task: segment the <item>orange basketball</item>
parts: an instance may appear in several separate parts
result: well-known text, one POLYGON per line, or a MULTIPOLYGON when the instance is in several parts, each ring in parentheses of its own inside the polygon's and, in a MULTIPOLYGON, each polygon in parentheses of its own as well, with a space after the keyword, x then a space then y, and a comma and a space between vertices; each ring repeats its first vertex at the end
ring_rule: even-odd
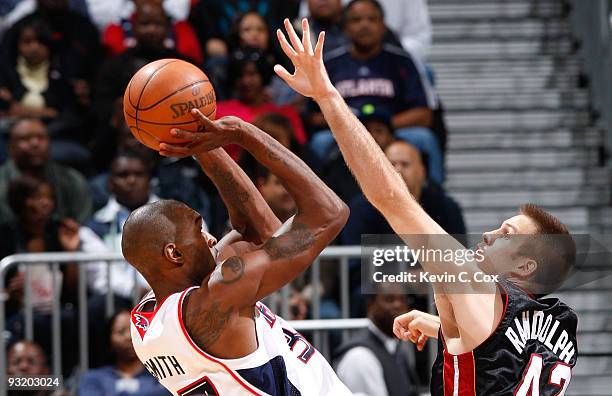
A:
POLYGON ((214 89, 205 73, 191 63, 176 59, 163 59, 149 63, 137 71, 130 81, 125 91, 123 102, 125 120, 135 138, 151 149, 158 150, 160 142, 173 143, 183 143, 184 141, 171 136, 170 129, 175 128, 191 131, 198 131, 199 126, 198 122, 191 113, 192 108, 197 108, 210 119, 214 119, 216 114, 216 98, 214 89))

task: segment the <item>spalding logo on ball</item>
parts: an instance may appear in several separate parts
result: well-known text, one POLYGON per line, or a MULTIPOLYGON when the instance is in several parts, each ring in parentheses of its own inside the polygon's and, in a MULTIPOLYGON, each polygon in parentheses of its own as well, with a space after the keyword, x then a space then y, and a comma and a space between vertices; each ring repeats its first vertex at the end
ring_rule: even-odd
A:
POLYGON ((123 103, 125 120, 132 133, 141 143, 154 150, 159 150, 159 144, 163 142, 176 144, 185 142, 170 135, 170 129, 176 128, 194 132, 199 130, 200 125, 190 112, 193 108, 197 108, 210 119, 214 119, 216 114, 216 97, 213 87, 205 73, 193 64, 177 59, 162 59, 150 63, 144 66, 136 72, 130 81, 125 91, 123 103))

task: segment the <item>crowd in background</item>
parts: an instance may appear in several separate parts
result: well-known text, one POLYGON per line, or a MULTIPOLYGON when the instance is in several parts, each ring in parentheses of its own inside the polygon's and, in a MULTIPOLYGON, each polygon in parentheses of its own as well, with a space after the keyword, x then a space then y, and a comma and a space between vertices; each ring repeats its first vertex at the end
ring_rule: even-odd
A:
MULTIPOLYGON (((16 253, 64 251, 119 252, 123 224, 133 209, 161 198, 181 200, 202 214, 208 230, 220 238, 228 229, 227 213, 214 187, 192 159, 163 158, 136 141, 123 119, 122 96, 131 76, 144 64, 162 58, 179 58, 201 66, 213 83, 217 97, 217 117, 232 115, 254 123, 304 160, 351 208, 348 224, 334 243, 346 245, 358 245, 362 234, 392 234, 386 221, 359 191, 316 104, 292 91, 271 69, 277 62, 289 67, 274 36, 286 17, 294 22, 308 16, 314 34, 326 30, 325 61, 331 80, 399 172, 410 191, 432 217, 450 234, 466 234, 460 207, 443 189, 446 136, 442 103, 435 93, 434 72, 426 65, 432 30, 425 0, 118 0, 3 0, 0 9, 0 258, 16 253)), ((112 265, 110 285, 103 262, 87 266, 92 371, 81 374, 75 390, 84 395, 167 395, 135 357, 129 338, 129 309, 134 291, 146 291, 147 284, 127 262, 112 265), (118 310, 107 326, 100 326, 106 293, 114 293, 118 310)), ((351 264, 351 316, 371 318, 371 325, 361 337, 337 348, 338 373, 353 391, 390 396, 407 380, 412 393, 427 375, 416 370, 419 354, 393 341, 389 317, 424 302, 392 294, 368 298, 359 293, 359 267, 351 264), (377 368, 362 373, 350 364, 370 358, 379 361, 377 368), (383 376, 383 369, 396 363, 405 375, 400 378, 383 376)), ((20 267, 7 273, 7 327, 11 343, 8 353, 9 374, 47 372, 51 330, 50 315, 54 284, 60 285, 62 331, 65 339, 77 339, 78 275, 76 264, 67 264, 56 275, 49 266, 35 266, 28 286, 20 267), (35 315, 35 342, 23 341, 23 297, 26 286, 31 289, 35 315)), ((246 171, 276 215, 283 221, 294 215, 296 205, 279 180, 238 147, 225 148, 246 171)), ((324 271, 321 318, 340 317, 336 270, 324 271)), ((304 279, 293 284, 291 319, 310 318, 310 287, 304 279)), ((64 345, 62 371, 68 378, 74 374, 79 352, 71 345, 64 345)))

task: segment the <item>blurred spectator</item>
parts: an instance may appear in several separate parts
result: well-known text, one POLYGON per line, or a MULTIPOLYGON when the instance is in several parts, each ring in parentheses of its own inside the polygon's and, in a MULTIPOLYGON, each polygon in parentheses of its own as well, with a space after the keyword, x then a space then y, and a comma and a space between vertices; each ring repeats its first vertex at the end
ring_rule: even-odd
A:
MULTIPOLYGON (((3 236, 0 242, 0 258, 17 253, 62 252, 73 252, 80 251, 96 253, 109 251, 100 240, 89 228, 81 227, 73 219, 54 216, 55 200, 54 190, 49 182, 27 175, 22 175, 11 181, 8 191, 8 204, 17 216, 15 220, 0 223, 0 229, 3 236)), ((74 303, 76 301, 77 269, 73 264, 62 267, 62 272, 55 277, 48 265, 31 266, 30 278, 32 295, 32 303, 37 312, 50 313, 53 293, 53 282, 57 282, 62 293, 62 301, 74 303)), ((20 308, 23 302, 24 273, 20 270, 10 272, 7 276, 10 309, 6 311, 13 314, 20 308)))
MULTIPOLYGON (((280 61, 287 61, 286 56, 278 56, 277 49, 274 44, 273 36, 264 18, 256 12, 252 11, 239 15, 236 19, 230 30, 228 41, 230 53, 242 48, 251 48, 259 50, 263 54, 265 59, 271 67, 280 61)), ((266 89, 272 102, 279 105, 288 104, 298 104, 304 102, 304 98, 291 89, 282 79, 273 73, 270 81, 266 89)))
MULTIPOLYGON (((429 54, 432 40, 432 27, 426 0, 411 0, 407 1, 389 0, 378 0, 383 8, 385 15, 385 24, 392 34, 388 34, 385 41, 400 45, 413 56, 424 62, 429 54)), ((302 0, 300 8, 300 16, 307 16, 312 20, 316 20, 315 13, 328 12, 330 5, 338 3, 340 8, 351 0, 302 0)), ((332 25, 324 29, 326 33, 326 48, 331 49, 337 46, 328 46, 328 37, 331 31, 337 28, 332 25)), ((315 30, 317 35, 320 30, 315 30)))
MULTIPOLYGON (((300 14, 308 17, 310 25, 312 42, 316 42, 317 37, 321 31, 325 31, 325 50, 328 52, 334 49, 348 45, 350 42, 343 30, 343 6, 341 0, 302 0, 302 11, 300 14)), ((297 23, 297 28, 301 30, 301 23, 297 23)))
MULTIPOLYGON (((24 17, 21 22, 30 19, 43 18, 49 25, 52 32, 52 40, 58 56, 58 67, 66 79, 72 83, 76 95, 80 103, 86 103, 89 95, 89 83, 95 74, 102 54, 99 38, 99 34, 95 26, 84 16, 70 9, 68 0, 36 0, 36 11, 24 17)), ((14 26, 6 32, 3 40, 2 59, 9 59, 7 54, 11 51, 8 43, 14 42, 15 31, 14 26)))
MULTIPOLYGON (((425 168, 418 149, 408 143, 401 141, 397 141, 387 146, 384 150, 389 160, 401 176, 409 190, 425 211, 430 216, 446 231, 450 234, 460 235, 460 242, 465 243, 465 234, 466 230, 461 209, 455 200, 448 196, 441 187, 427 180, 425 168)), ((350 202, 351 213, 347 225, 341 233, 341 242, 346 245, 359 245, 361 241, 361 234, 394 234, 393 230, 381 214, 367 201, 363 195, 359 195, 350 202)))
POLYGON ((14 216, 7 203, 8 187, 10 181, 23 174, 38 178, 44 178, 49 181, 54 191, 55 199, 55 213, 61 217, 69 217, 81 222, 90 216, 92 207, 90 194, 85 180, 81 174, 74 170, 57 164, 49 159, 50 144, 49 137, 46 127, 40 120, 32 118, 23 118, 17 120, 11 125, 9 135, 9 159, 4 165, 0 166, 0 218, 10 221, 14 216))
MULTIPOLYGON (((10 182, 8 198, 11 208, 16 214, 16 220, 0 224, 0 257, 18 253, 63 252, 82 252, 95 253, 108 252, 102 241, 88 228, 80 226, 73 220, 52 215, 55 204, 52 186, 46 181, 27 175, 23 175, 10 182)), ((8 271, 6 280, 8 296, 6 315, 6 329, 12 340, 24 337, 24 314, 21 309, 24 303, 24 289, 30 289, 30 304, 34 307, 33 324, 35 340, 41 344, 47 352, 51 351, 51 340, 52 328, 51 313, 54 297, 58 298, 62 308, 59 313, 62 326, 62 336, 66 339, 75 339, 77 332, 77 320, 76 307, 78 303, 78 265, 71 263, 62 265, 59 272, 54 272, 49 263, 42 262, 36 265, 29 266, 30 281, 26 284, 24 268, 13 268, 8 271)), ((63 363, 63 373, 69 373, 77 359, 77 351, 72 344, 62 344, 63 363)), ((87 267, 88 276, 95 266, 100 264, 93 263, 93 267, 87 267)))
MULTIPOLYGON (((228 69, 228 84, 235 92, 236 99, 221 101, 217 103, 217 118, 230 115, 236 116, 250 123, 259 114, 272 112, 282 114, 290 120, 297 142, 303 145, 306 141, 306 136, 300 116, 294 108, 289 106, 278 106, 272 103, 265 90, 265 86, 270 82, 273 72, 271 66, 266 60, 264 54, 256 49, 248 48, 235 50, 230 58, 228 69)), ((228 146, 228 151, 235 160, 241 151, 236 145, 228 146)))
MULTIPOLYGON (((129 19, 136 7, 135 4, 140 0, 85 0, 91 20, 95 23, 98 28, 101 32, 110 24, 116 24, 123 20, 129 19)), ((186 20, 189 15, 192 0, 157 0, 162 3, 165 11, 171 19, 178 22, 186 20)))
POLYGON ((201 0, 192 8, 190 20, 197 32, 207 57, 225 56, 229 53, 225 38, 229 36, 230 29, 239 14, 253 11, 265 18, 268 26, 272 31, 281 26, 284 18, 294 18, 297 14, 300 0, 201 0))
POLYGON ((367 315, 370 322, 367 329, 337 349, 337 355, 336 372, 344 384, 355 394, 371 396, 417 396, 418 377, 415 370, 416 362, 414 346, 400 341, 394 337, 392 329, 394 317, 409 310, 406 294, 397 293, 381 293, 368 295, 367 315))
POLYGON ((110 351, 112 355, 112 360, 111 364, 97 369, 91 370, 83 374, 80 380, 77 393, 80 396, 125 396, 129 395, 150 396, 167 396, 171 394, 148 372, 138 358, 132 345, 130 329, 130 310, 121 310, 110 319, 110 351))
POLYGON ((9 58, 3 59, 0 71, 0 104, 8 110, 7 114, 14 117, 25 116, 37 117, 45 119, 54 119, 73 105, 74 97, 70 86, 53 63, 52 32, 45 19, 38 17, 20 21, 14 28, 13 42, 6 44, 10 47, 9 58))
POLYGON ((157 12, 147 12, 143 17, 141 23, 147 26, 150 31, 158 29, 158 24, 163 23, 167 25, 165 29, 167 35, 164 39, 164 44, 166 48, 175 50, 185 57, 194 60, 198 65, 202 65, 204 61, 200 44, 194 31, 189 22, 185 21, 175 21, 167 16, 163 21, 159 19, 164 17, 162 5, 162 0, 134 0, 137 5, 136 10, 131 14, 117 22, 109 24, 103 31, 102 40, 104 45, 111 56, 115 56, 136 45, 136 40, 134 37, 134 22, 137 17, 138 10, 149 10, 144 4, 149 3, 155 6, 152 9, 160 10, 157 12))
MULTIPOLYGON (((443 182, 443 169, 442 156, 438 141, 430 129, 433 122, 432 110, 435 106, 435 97, 428 81, 424 76, 424 68, 419 62, 415 62, 410 55, 398 47, 382 42, 386 31, 383 9, 376 0, 354 0, 347 6, 346 13, 345 31, 351 40, 351 45, 328 53, 325 62, 331 80, 350 106, 359 112, 365 104, 370 104, 393 115, 392 122, 398 138, 409 141, 428 155, 428 169, 430 178, 438 183, 443 182)), ((311 139, 311 147, 319 158, 324 159, 334 144, 333 137, 328 129, 318 133, 311 139)), ((314 112, 309 119, 314 127, 325 128, 326 124, 321 112, 314 112)))
MULTIPOLYGON (((20 377, 27 376, 42 376, 49 375, 50 371, 45 353, 40 345, 32 341, 20 340, 10 345, 7 351, 7 375, 20 377)), ((51 395, 53 391, 47 390, 29 390, 16 392, 20 395, 39 396, 44 396, 51 395)))
MULTIPOLYGON (((52 41, 52 32, 46 21, 40 17, 23 19, 14 26, 13 42, 9 43, 10 49, 9 54, 10 58, 3 59, 0 65, 0 109, 5 109, 7 115, 13 117, 36 117, 46 121, 54 143, 54 158, 61 162, 77 165, 85 165, 91 160, 91 154, 79 143, 84 143, 88 137, 79 135, 80 120, 77 116, 76 99, 71 85, 64 77, 58 66, 57 58, 52 41)), ((1 146, 0 151, 4 151, 1 146)))
MULTIPOLYGON (((108 178, 108 190, 112 194, 104 207, 94 213, 93 217, 84 224, 90 228, 102 239, 110 251, 121 253, 121 241, 123 225, 133 210, 147 203, 153 202, 160 199, 151 192, 151 177, 149 164, 141 157, 131 152, 125 152, 117 155, 112 162, 110 168, 110 174, 108 178)), ((111 266, 111 288, 115 294, 126 299, 130 298, 135 288, 145 289, 149 287, 146 282, 129 263, 122 261, 111 266)), ((106 270, 106 266, 101 266, 98 270, 93 280, 95 290, 106 293, 108 289, 108 282, 106 270)))
POLYGON ((134 19, 133 36, 136 42, 134 47, 128 49, 119 55, 107 60, 101 67, 96 86, 95 104, 96 118, 99 122, 103 122, 111 117, 115 101, 118 97, 122 97, 126 87, 134 73, 143 66, 152 61, 165 58, 177 58, 192 61, 173 49, 166 48, 164 42, 168 34, 167 16, 163 8, 159 3, 147 1, 138 4, 134 19))

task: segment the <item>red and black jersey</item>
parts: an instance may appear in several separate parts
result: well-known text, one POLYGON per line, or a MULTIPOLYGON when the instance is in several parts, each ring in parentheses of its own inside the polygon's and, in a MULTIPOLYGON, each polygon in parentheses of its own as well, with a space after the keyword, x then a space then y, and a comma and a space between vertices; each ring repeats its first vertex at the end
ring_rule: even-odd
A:
POLYGON ((556 298, 535 298, 508 281, 499 282, 505 304, 502 316, 497 328, 489 338, 472 351, 458 355, 447 353, 441 331, 438 343, 438 354, 432 369, 431 392, 432 396, 511 395, 515 396, 538 395, 544 396, 563 395, 569 385, 572 371, 577 359, 577 344, 576 339, 577 317, 573 310, 556 298))

